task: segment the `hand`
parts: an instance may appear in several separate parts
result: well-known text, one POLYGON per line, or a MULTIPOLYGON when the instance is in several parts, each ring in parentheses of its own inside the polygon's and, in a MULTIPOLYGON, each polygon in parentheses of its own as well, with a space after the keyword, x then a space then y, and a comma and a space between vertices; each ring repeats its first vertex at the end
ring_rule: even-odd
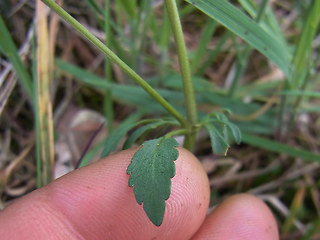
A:
POLYGON ((208 180, 206 174, 198 160, 187 150, 179 148, 179 158, 175 161, 176 167, 176 175, 172 180, 172 190, 170 198, 166 202, 166 209, 163 222, 160 227, 154 226, 148 219, 141 206, 137 204, 132 189, 128 187, 128 177, 126 169, 136 149, 126 150, 110 156, 58 179, 45 187, 39 189, 18 200, 3 210, 0 214, 0 233, 1 239, 69 239, 87 239, 91 240, 106 239, 176 239, 196 239, 233 240, 237 239, 256 240, 278 239, 278 232, 276 222, 271 212, 265 204, 257 198, 246 194, 236 195, 226 200, 206 218, 210 193, 208 180))

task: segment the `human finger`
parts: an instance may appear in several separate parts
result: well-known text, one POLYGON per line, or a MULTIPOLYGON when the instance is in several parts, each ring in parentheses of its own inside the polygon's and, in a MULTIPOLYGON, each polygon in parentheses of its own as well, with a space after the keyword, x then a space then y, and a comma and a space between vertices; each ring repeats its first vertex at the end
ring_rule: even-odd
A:
POLYGON ((198 160, 189 152, 183 148, 179 148, 179 158, 175 161, 176 167, 176 174, 172 181, 171 197, 166 201, 166 208, 163 222, 160 227, 154 226, 147 217, 142 208, 135 200, 132 188, 128 187, 128 177, 126 169, 133 155, 137 149, 126 150, 110 156, 86 167, 81 168, 22 198, 3 210, 0 216, 0 236, 4 239, 138 239, 188 239, 197 231, 204 219, 208 207, 209 197, 209 184, 206 174, 198 160))
POLYGON ((207 218, 197 233, 192 239, 195 240, 204 240, 208 239, 213 240, 227 240, 225 239, 240 240, 278 240, 279 238, 277 224, 273 215, 267 205, 258 198, 248 194, 238 194, 229 198, 219 205, 207 218))

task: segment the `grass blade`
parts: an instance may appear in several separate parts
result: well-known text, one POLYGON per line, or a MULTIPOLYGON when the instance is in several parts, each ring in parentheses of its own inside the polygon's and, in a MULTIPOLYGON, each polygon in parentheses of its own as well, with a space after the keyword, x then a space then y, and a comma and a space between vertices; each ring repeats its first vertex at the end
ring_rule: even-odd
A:
POLYGON ((157 128, 162 125, 168 125, 171 123, 172 125, 172 122, 169 121, 159 120, 160 121, 152 122, 141 127, 132 133, 128 138, 124 144, 124 145, 123 149, 127 149, 131 147, 132 145, 140 136, 149 131, 157 128))
POLYGON ((20 81, 20 83, 25 91, 28 98, 30 98, 29 99, 31 103, 33 98, 32 85, 32 81, 30 76, 23 64, 18 54, 17 53, 17 49, 13 41, 1 15, 0 16, 0 44, 1 48, 0 48, 3 52, 8 58, 16 71, 20 81))
MULTIPOLYGON (((235 75, 232 81, 229 91, 229 96, 232 97, 233 97, 239 83, 248 65, 248 60, 251 52, 251 48, 250 45, 246 45, 245 49, 241 52, 240 51, 241 57, 239 55, 239 57, 235 66, 236 70, 235 71, 235 75)), ((263 0, 259 7, 259 10, 254 19, 255 22, 258 23, 260 22, 261 18, 265 11, 266 5, 267 7, 268 0, 263 0)))
POLYGON ((182 126, 186 126, 187 122, 185 118, 170 104, 158 93, 143 79, 131 68, 112 51, 104 44, 91 33, 82 25, 75 19, 63 9, 52 0, 41 0, 59 15, 73 27, 83 36, 98 48, 102 52, 107 55, 109 59, 115 63, 126 73, 134 80, 151 96, 165 109, 174 117, 180 122, 182 126))
POLYGON ((37 0, 36 4, 37 30, 37 96, 38 112, 40 137, 42 166, 43 176, 43 185, 47 184, 51 181, 53 177, 52 168, 54 164, 54 147, 53 126, 52 109, 52 105, 50 97, 50 76, 52 76, 49 71, 50 64, 48 55, 49 51, 48 36, 47 15, 46 6, 39 0, 37 0))
POLYGON ((289 156, 300 158, 301 158, 307 161, 320 161, 320 155, 310 152, 306 150, 295 148, 279 142, 260 137, 245 133, 243 133, 242 136, 242 141, 245 143, 267 150, 279 153, 283 153, 289 156))
MULTIPOLYGON (((108 88, 105 93, 104 100, 104 109, 106 117, 108 123, 107 125, 109 134, 113 131, 114 119, 114 113, 113 104, 112 93, 110 89, 108 88)), ((111 17, 110 10, 110 0, 105 0, 105 25, 106 45, 107 47, 111 48, 112 41, 111 36, 111 28, 110 21, 111 17)), ((106 81, 109 83, 113 82, 112 81, 112 67, 111 62, 107 57, 105 60, 105 71, 106 81)))
POLYGON ((217 26, 217 23, 211 19, 209 18, 207 23, 203 30, 200 42, 199 41, 198 47, 193 57, 191 64, 191 69, 192 73, 195 73, 200 65, 201 59, 204 56, 207 49, 208 43, 210 42, 211 38, 215 31, 217 26))
POLYGON ((104 144, 104 148, 101 154, 101 158, 105 157, 107 156, 117 148, 118 144, 122 138, 126 135, 129 130, 134 127, 138 124, 136 121, 139 117, 140 114, 136 114, 134 115, 133 115, 121 123, 113 133, 109 135, 104 144))
POLYGON ((311 66, 312 56, 312 43, 314 38, 317 31, 320 20, 320 1, 314 0, 310 5, 306 20, 303 29, 299 43, 297 47, 293 61, 293 65, 292 84, 293 88, 301 87, 303 85, 303 81, 307 81, 306 76, 308 73, 311 66))
POLYGON ((227 1, 223 0, 216 0, 212 1, 208 0, 185 0, 192 4, 200 10, 226 27, 231 31, 243 39, 273 62, 288 76, 289 74, 290 59, 289 54, 286 50, 282 43, 267 33, 257 24, 238 9, 231 4, 227 1))
POLYGON ((207 58, 202 64, 202 66, 199 66, 199 68, 196 73, 196 75, 201 76, 205 73, 206 69, 208 69, 212 63, 221 52, 224 45, 227 41, 230 36, 232 35, 231 32, 227 31, 226 31, 221 38, 218 43, 214 50, 213 50, 209 53, 207 58))

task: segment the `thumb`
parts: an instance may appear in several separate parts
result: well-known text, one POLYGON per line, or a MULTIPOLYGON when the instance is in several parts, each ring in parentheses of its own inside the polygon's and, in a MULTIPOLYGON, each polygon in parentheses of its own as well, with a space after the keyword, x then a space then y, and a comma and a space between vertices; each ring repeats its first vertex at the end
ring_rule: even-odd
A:
POLYGON ((176 167, 176 175, 172 180, 171 196, 166 202, 166 208, 163 222, 160 227, 154 226, 147 217, 142 208, 135 200, 132 188, 128 187, 128 177, 126 169, 136 149, 131 149, 112 155, 86 167, 81 168, 22 198, 3 210, 0 215, 0 235, 5 239, 150 239, 154 238, 161 239, 188 239, 197 231, 205 217, 209 201, 209 185, 207 177, 198 160, 189 152, 182 148, 178 148, 180 157, 175 161, 176 167))

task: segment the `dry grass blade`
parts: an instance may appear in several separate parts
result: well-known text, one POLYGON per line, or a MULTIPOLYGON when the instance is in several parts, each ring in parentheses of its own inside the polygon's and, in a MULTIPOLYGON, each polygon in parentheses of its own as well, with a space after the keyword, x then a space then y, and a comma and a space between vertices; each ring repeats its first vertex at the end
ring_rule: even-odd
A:
POLYGON ((39 131, 41 155, 42 163, 42 168, 43 176, 42 181, 43 185, 49 183, 52 179, 52 168, 54 161, 54 146, 53 129, 52 108, 52 104, 50 98, 50 76, 52 76, 49 71, 50 65, 48 54, 49 52, 48 30, 47 21, 47 16, 48 8, 39 0, 37 0, 36 4, 37 30, 37 94, 38 114, 39 126, 38 131, 39 131))
POLYGON ((9 166, 7 166, 1 174, 1 185, 5 187, 8 179, 13 171, 25 158, 29 153, 33 147, 33 144, 30 144, 30 145, 26 147, 18 157, 14 160, 10 162, 9 166), (4 178, 3 176, 4 174, 4 178))
MULTIPOLYGON (((261 195, 257 195, 260 199, 268 203, 274 208, 275 208, 279 214, 287 218, 290 214, 290 211, 288 207, 276 196, 268 194, 263 194, 261 195)), ((292 223, 300 232, 305 232, 306 228, 306 227, 302 222, 295 218, 292 223)))
POLYGON ((282 235, 285 236, 289 233, 289 231, 293 225, 294 221, 297 217, 297 215, 299 211, 303 205, 303 203, 305 196, 305 187, 302 186, 297 192, 295 195, 290 208, 290 213, 286 219, 282 227, 282 235))

